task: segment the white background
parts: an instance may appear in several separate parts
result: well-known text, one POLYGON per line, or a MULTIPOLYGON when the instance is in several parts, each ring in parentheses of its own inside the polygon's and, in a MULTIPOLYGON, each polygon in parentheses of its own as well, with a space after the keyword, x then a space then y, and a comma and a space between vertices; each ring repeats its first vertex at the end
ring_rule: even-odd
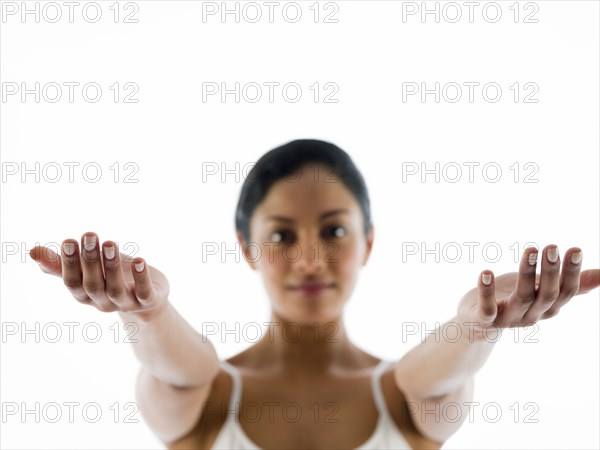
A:
MULTIPOLYGON (((7 448, 164 448, 136 413, 137 423, 124 423, 125 403, 134 401, 134 382, 139 366, 121 328, 117 344, 113 340, 119 317, 77 304, 59 279, 42 273, 26 252, 36 244, 55 245, 91 230, 128 248, 168 275, 172 303, 199 332, 205 322, 225 322, 227 327, 269 320, 269 302, 258 274, 233 256, 202 256, 202 244, 212 242, 234 249, 234 210, 242 183, 241 168, 274 147, 299 137, 329 140, 347 151, 365 176, 371 197, 375 234, 374 250, 345 312, 346 327, 357 345, 382 358, 397 359, 419 342, 420 335, 406 335, 402 324, 414 322, 428 329, 451 318, 462 295, 475 286, 480 271, 490 268, 497 275, 518 270, 517 261, 526 243, 557 244, 561 255, 573 245, 583 249, 583 269, 599 267, 598 123, 599 7, 596 1, 541 1, 517 5, 521 15, 515 24, 513 1, 499 3, 503 16, 493 24, 482 15, 483 1, 469 23, 469 8, 459 1, 463 18, 454 24, 450 8, 437 24, 433 15, 402 17, 403 2, 342 1, 327 7, 321 2, 319 22, 314 24, 311 2, 301 2, 303 16, 296 24, 286 21, 279 6, 270 24, 266 5, 259 23, 212 16, 202 21, 202 2, 137 1, 136 23, 123 23, 124 15, 135 10, 121 2, 119 22, 114 24, 112 2, 98 2, 104 15, 93 24, 82 18, 82 1, 69 24, 67 6, 61 6, 63 18, 56 23, 3 13, 1 25, 1 79, 4 94, 12 82, 31 88, 53 82, 99 83, 103 90, 99 102, 87 102, 76 87, 73 104, 65 87, 60 102, 9 95, 1 101, 1 150, 2 162, 1 223, 2 407, 55 403, 62 405, 63 418, 56 423, 29 415, 3 416, 1 446, 7 448), (299 102, 286 101, 278 88, 271 104, 266 97, 255 103, 215 95, 202 102, 202 82, 228 83, 297 83, 304 89, 299 102), (402 98, 402 83, 455 83, 464 86, 463 97, 455 103, 431 95, 402 98), (407 255, 402 246, 412 242, 430 249, 456 242, 464 252, 454 263, 452 250, 436 262, 435 256, 407 255), (447 167, 446 178, 412 176, 402 181, 403 162, 447 167), (65 334, 54 344, 41 335, 53 323, 78 322, 73 344, 65 334), (236 175, 202 177, 205 163, 241 167, 236 175), (81 406, 93 402, 100 404, 103 417, 95 424, 82 419, 81 406), (496 103, 483 99, 481 85, 498 82, 503 95, 496 103), (85 181, 80 167, 95 162, 104 170, 98 182, 85 181), (84 324, 99 326, 103 335, 95 345, 81 337, 84 324), (503 169, 498 182, 485 181, 481 168, 488 162, 503 169), (9 167, 34 169, 38 162, 40 178, 7 174, 9 167), (137 84, 136 103, 123 103, 126 82, 137 84), (336 103, 323 102, 324 83, 337 85, 336 103), (137 164, 136 183, 124 183, 128 161, 137 164), (525 83, 536 84, 535 103, 524 103, 525 83), (68 423, 66 402, 79 402, 74 423, 68 423), (450 183, 451 162, 463 168, 462 179, 450 183), (38 323, 41 340, 19 332, 38 323), (464 82, 480 83, 471 103, 464 82), (315 104, 310 86, 320 82, 322 96, 315 104), (115 104, 110 85, 121 83, 121 98, 115 104), (70 183, 66 162, 80 163, 70 183), (467 162, 479 163, 469 183, 467 162), (479 243, 472 259, 464 242, 479 243), (119 403, 120 417, 116 424, 110 406, 119 403), (65 170, 54 183, 54 162, 65 170), (338 23, 324 23, 324 14, 332 12, 338 23), (520 83, 520 101, 514 102, 514 83, 520 83), (535 10, 536 23, 524 23, 525 16, 535 10), (109 166, 121 167, 117 184, 109 166), (20 328, 16 336, 6 333, 11 323, 20 328), (512 165, 521 167, 515 183, 512 165), (502 249, 498 262, 492 248, 502 249)), ((444 446, 448 448, 599 448, 599 290, 574 298, 555 318, 540 322, 538 330, 505 333, 476 377, 475 414, 444 446), (481 407, 495 401, 503 414, 495 424, 493 408, 484 416, 481 407)), ((223 360, 253 344, 231 336, 211 338, 223 360)))

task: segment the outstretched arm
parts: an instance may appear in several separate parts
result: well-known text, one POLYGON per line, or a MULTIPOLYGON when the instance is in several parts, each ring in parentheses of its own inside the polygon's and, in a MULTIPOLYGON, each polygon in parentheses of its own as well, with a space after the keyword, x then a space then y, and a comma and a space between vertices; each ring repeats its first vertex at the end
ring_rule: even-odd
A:
POLYGON ((202 404, 209 395, 212 381, 219 371, 219 360, 212 342, 200 334, 177 312, 168 299, 169 283, 164 274, 141 258, 132 258, 118 251, 118 243, 106 240, 102 246, 95 232, 82 235, 81 245, 74 239, 63 240, 60 256, 48 248, 37 246, 31 250, 30 255, 45 273, 61 278, 73 297, 83 304, 95 307, 103 312, 118 312, 124 323, 132 322, 136 325, 136 339, 132 344, 134 353, 142 365, 136 384, 136 400, 145 419, 157 436, 165 442, 172 441, 189 431, 199 419, 202 404))
MULTIPOLYGON (((410 405, 414 405, 414 410, 441 411, 447 403, 454 402, 462 406, 473 399, 473 376, 483 365, 489 356, 502 328, 531 326, 540 320, 552 317, 574 296, 586 293, 600 286, 600 269, 581 271, 581 248, 571 248, 566 253, 561 272, 558 251, 556 245, 549 245, 542 252, 541 275, 536 274, 538 251, 534 248, 525 249, 518 273, 508 273, 495 278, 490 270, 483 271, 480 275, 477 287, 471 290, 461 299, 456 316, 439 328, 451 326, 461 331, 460 338, 442 339, 434 333, 427 336, 426 340, 408 352, 394 367, 394 377, 398 388, 403 391, 410 405)), ((415 415, 412 422, 425 435, 439 442, 444 442, 461 426, 462 420, 452 423, 430 413, 426 416, 415 415)), ((463 410, 462 419, 467 416, 463 410)))

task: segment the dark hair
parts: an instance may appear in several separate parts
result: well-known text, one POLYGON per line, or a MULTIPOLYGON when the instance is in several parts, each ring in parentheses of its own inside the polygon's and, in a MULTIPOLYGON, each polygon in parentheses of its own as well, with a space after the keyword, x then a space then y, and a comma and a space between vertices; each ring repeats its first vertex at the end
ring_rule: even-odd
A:
POLYGON ((236 230, 241 232, 246 242, 250 242, 249 222, 255 208, 263 199, 272 185, 280 179, 297 172, 303 167, 311 163, 318 163, 330 169, 333 174, 340 179, 355 196, 363 212, 365 234, 367 234, 371 224, 370 202, 365 181, 348 154, 343 150, 334 144, 320 140, 310 139, 298 139, 272 149, 262 156, 252 168, 244 181, 235 213, 235 222, 236 230))

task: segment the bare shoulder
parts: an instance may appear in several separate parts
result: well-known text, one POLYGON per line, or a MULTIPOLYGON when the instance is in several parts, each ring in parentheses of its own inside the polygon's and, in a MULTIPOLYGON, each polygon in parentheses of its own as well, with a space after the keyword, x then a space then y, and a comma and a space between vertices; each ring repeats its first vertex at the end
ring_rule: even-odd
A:
POLYGON ((207 400, 201 405, 201 413, 198 421, 196 425, 189 433, 168 446, 168 450, 199 449, 210 449, 215 442, 221 428, 225 422, 227 415, 227 411, 233 386, 231 375, 221 367, 219 372, 213 380, 207 400))
MULTIPOLYGON (((198 449, 211 449, 215 442, 227 418, 227 412, 233 386, 233 381, 229 372, 222 368, 213 381, 207 400, 203 403, 200 417, 195 427, 186 435, 168 446, 169 450, 198 449)), ((441 449, 441 444, 422 435, 413 423, 413 417, 410 413, 406 398, 402 392, 396 385, 393 375, 393 367, 389 366, 381 377, 381 385, 384 398, 390 415, 403 436, 411 447, 417 449, 430 449, 437 450, 441 449)), ((249 374, 255 372, 254 363, 240 354, 225 361, 235 367, 243 373, 249 374)), ((379 360, 374 357, 366 357, 364 367, 374 367, 379 360)))
POLYGON ((419 420, 420 414, 420 410, 416 414, 411 412, 404 393, 399 389, 395 381, 393 372, 394 368, 392 364, 381 376, 381 384, 383 395, 392 419, 410 446, 415 449, 428 449, 439 450, 443 444, 433 440, 423 435, 415 426, 414 420, 419 420))

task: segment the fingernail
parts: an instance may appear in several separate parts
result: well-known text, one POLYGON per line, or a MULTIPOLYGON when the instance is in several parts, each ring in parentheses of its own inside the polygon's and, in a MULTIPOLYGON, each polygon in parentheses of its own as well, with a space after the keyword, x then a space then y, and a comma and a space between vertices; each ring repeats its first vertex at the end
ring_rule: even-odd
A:
POLYGON ((138 263, 135 263, 134 266, 136 271, 138 272, 142 272, 144 268, 144 263, 142 262, 138 263))
POLYGON ((63 245, 63 249, 64 253, 68 256, 72 256, 75 252, 75 244, 73 243, 64 243, 63 245))
POLYGON ((482 280, 483 284, 488 285, 492 284, 491 283, 491 278, 492 280, 491 274, 483 274, 482 276, 482 280))
POLYGON ((97 237, 93 236, 84 235, 84 248, 88 251, 90 251, 94 249, 96 245, 96 238, 97 237))
POLYGON ((533 266, 536 265, 537 261, 538 253, 537 251, 529 254, 528 261, 529 264, 533 266))
POLYGON ((104 249, 104 255, 106 259, 112 260, 115 256, 115 250, 114 246, 105 246, 104 249))
POLYGON ((580 262, 582 259, 582 253, 583 252, 579 251, 571 254, 571 263, 576 264, 580 263, 580 262))
POLYGON ((557 261, 558 259, 558 248, 556 247, 551 247, 553 248, 549 248, 547 252, 547 257, 549 261, 553 263, 557 261))

